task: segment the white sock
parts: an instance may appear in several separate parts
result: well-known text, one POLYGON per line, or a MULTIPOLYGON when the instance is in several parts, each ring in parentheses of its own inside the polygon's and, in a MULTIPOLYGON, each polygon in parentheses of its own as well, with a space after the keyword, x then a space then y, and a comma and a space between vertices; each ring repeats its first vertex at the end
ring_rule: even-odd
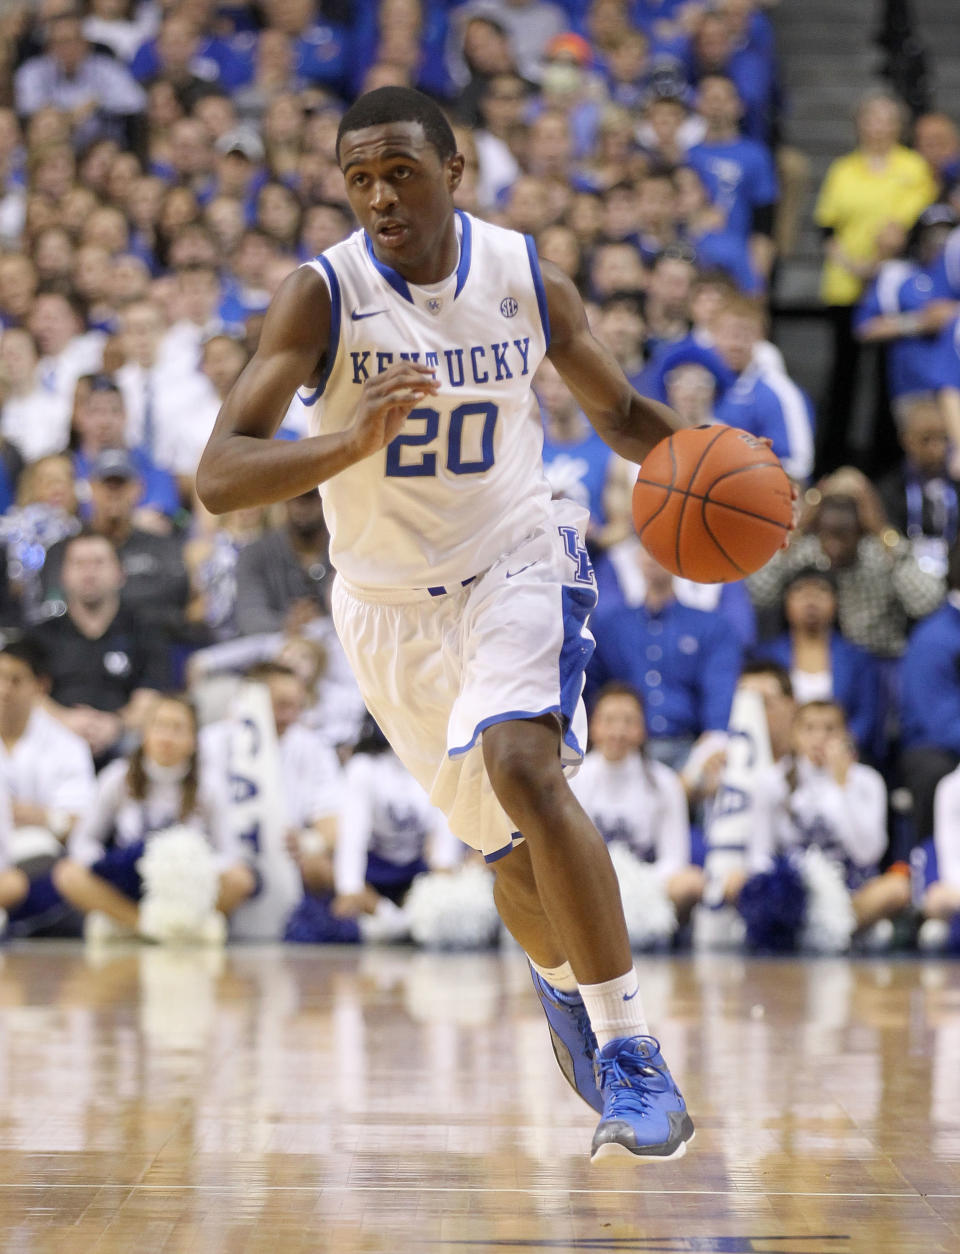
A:
POLYGON ((541 966, 528 957, 531 966, 544 980, 556 990, 569 993, 577 990, 578 984, 568 961, 559 966, 552 968, 541 966))
POLYGON ((578 985, 600 1048, 615 1039, 649 1034, 639 993, 638 979, 634 967, 622 976, 602 983, 578 985))

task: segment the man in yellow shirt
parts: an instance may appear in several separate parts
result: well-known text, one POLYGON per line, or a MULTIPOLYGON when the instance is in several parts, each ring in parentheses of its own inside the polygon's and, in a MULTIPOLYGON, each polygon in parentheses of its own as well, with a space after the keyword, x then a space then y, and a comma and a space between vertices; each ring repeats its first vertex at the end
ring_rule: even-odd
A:
MULTIPOLYGON (((871 279, 882 262, 900 251, 908 228, 937 194, 936 179, 926 160, 899 142, 903 123, 902 105, 894 96, 876 91, 862 101, 856 113, 858 148, 831 163, 818 199, 814 218, 827 237, 821 294, 830 314, 834 333, 834 358, 826 404, 822 406, 818 431, 816 474, 824 474, 852 460, 848 431, 854 409, 860 348, 852 333, 852 315, 865 283, 871 279)), ((876 427, 871 447, 876 464, 869 469, 884 469, 889 455, 896 457, 899 453, 886 399, 883 365, 878 353, 875 366, 877 394, 876 427)))

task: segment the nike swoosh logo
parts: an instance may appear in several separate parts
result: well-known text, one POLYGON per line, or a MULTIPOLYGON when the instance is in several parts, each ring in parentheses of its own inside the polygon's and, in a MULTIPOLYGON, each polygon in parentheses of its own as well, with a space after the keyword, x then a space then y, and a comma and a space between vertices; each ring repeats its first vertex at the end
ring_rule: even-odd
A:
POLYGON ((536 564, 536 560, 512 572, 507 572, 505 577, 509 579, 519 574, 536 564))
POLYGON ((361 313, 355 310, 351 312, 351 316, 352 320, 356 321, 379 315, 388 311, 384 309, 372 311, 361 313))
POLYGON ((639 991, 639 985, 632 994, 627 995, 623 995, 623 1000, 626 1001, 632 1000, 635 996, 636 997, 639 991))

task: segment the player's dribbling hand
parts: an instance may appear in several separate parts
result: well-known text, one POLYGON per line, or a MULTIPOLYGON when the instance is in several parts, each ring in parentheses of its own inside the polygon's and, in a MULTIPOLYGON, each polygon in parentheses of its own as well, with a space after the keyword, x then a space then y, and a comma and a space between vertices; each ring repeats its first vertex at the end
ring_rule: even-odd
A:
POLYGON ((376 452, 386 446, 400 431, 410 411, 426 398, 438 394, 439 383, 432 368, 417 363, 402 361, 391 365, 383 372, 365 382, 352 431, 358 459, 376 452))

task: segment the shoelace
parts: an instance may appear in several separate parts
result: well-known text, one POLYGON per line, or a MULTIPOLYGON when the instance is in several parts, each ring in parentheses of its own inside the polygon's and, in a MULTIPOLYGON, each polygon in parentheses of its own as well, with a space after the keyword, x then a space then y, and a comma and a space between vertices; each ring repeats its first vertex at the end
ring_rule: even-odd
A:
MULTIPOLYGON (((604 1117, 609 1118, 621 1114, 639 1113, 642 1117, 652 1107, 652 1095, 665 1093, 670 1090, 671 1082, 665 1071, 651 1064, 649 1060, 638 1054, 622 1051, 618 1056, 606 1059, 597 1057, 598 1080, 606 1098, 604 1117)), ((651 1038, 655 1047, 654 1052, 659 1051, 659 1044, 651 1038)))

